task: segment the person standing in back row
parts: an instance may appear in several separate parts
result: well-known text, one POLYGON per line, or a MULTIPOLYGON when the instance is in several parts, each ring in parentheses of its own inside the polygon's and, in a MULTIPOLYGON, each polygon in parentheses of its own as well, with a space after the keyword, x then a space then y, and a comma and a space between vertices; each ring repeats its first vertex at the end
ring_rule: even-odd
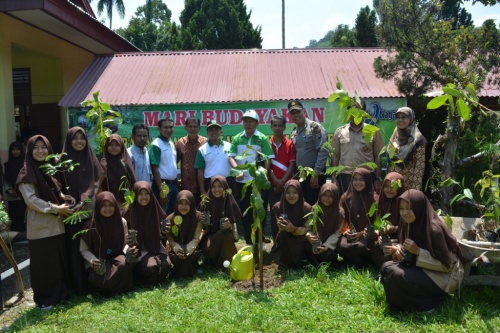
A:
POLYGON ((291 139, 295 146, 296 152, 296 161, 297 167, 309 167, 313 169, 315 174, 314 177, 308 176, 301 184, 302 191, 306 202, 312 206, 317 202, 320 188, 326 181, 326 177, 320 174, 324 171, 328 155, 328 149, 323 146, 327 139, 326 131, 321 124, 306 118, 306 111, 301 102, 297 100, 293 100, 288 103, 288 110, 293 121, 296 125, 291 134, 291 139))
MULTIPOLYGON (((347 167, 337 177, 332 177, 333 182, 338 184, 341 195, 346 192, 351 182, 353 171, 361 164, 371 162, 376 164, 377 168, 373 170, 365 166, 370 172, 376 192, 379 192, 382 181, 382 176, 380 154, 384 144, 380 132, 378 130, 367 144, 365 141, 365 135, 363 131, 364 124, 363 120, 357 125, 353 116, 351 116, 349 124, 339 127, 335 132, 332 141, 332 146, 334 150, 332 161, 332 166, 343 166, 347 167)), ((361 104, 363 110, 366 109, 366 105, 364 101, 361 104)))
MULTIPOLYGON (((265 155, 271 159, 275 157, 268 138, 265 134, 258 132, 257 127, 259 122, 259 118, 255 110, 247 110, 242 117, 243 121, 244 131, 238 134, 234 137, 230 147, 229 160, 231 167, 235 168, 239 165, 245 164, 245 162, 252 163, 258 159, 257 153, 253 156, 236 160, 235 157, 242 154, 249 149, 246 146, 251 145, 257 151, 265 155)), ((242 197, 242 190, 246 182, 253 179, 247 170, 243 170, 236 178, 236 183, 235 187, 236 197, 239 202, 240 199, 240 209, 243 214, 250 205, 250 196, 252 192, 252 188, 250 185, 246 190, 245 197, 242 197)), ((243 223, 245 240, 248 245, 252 245, 251 231, 253 222, 253 210, 250 209, 243 217, 243 223)), ((268 169, 268 163, 266 163, 266 169, 268 169)))
POLYGON ((196 204, 198 205, 200 201, 200 190, 198 185, 197 172, 195 168, 195 161, 198 149, 207 142, 207 138, 198 134, 200 130, 201 123, 199 118, 194 117, 188 117, 186 120, 185 127, 187 135, 179 139, 176 144, 177 155, 180 162, 181 172, 181 190, 189 190, 194 195, 196 204))
MULTIPOLYGON (((291 140, 287 138, 284 134, 286 127, 286 118, 280 115, 274 115, 271 119, 271 128, 273 135, 269 140, 275 156, 271 161, 270 169, 268 174, 268 178, 271 184, 271 189, 262 192, 265 208, 268 202, 271 210, 274 205, 281 200, 284 184, 291 179, 295 171, 296 157, 296 152, 295 147, 291 140)), ((275 215, 271 211, 270 222, 271 230, 274 242, 273 246, 271 250, 274 254, 277 250, 276 238, 278 233, 278 227, 275 215)))
POLYGON ((132 130, 132 135, 133 145, 127 149, 129 155, 131 159, 135 172, 136 177, 136 181, 145 181, 151 184, 152 174, 149 156, 146 146, 148 142, 149 138, 149 129, 143 124, 135 124, 132 130))
POLYGON ((150 160, 153 176, 153 184, 152 188, 157 199, 166 213, 169 214, 173 212, 175 207, 175 203, 174 201, 177 196, 178 191, 177 186, 177 153, 172 139, 171 138, 174 132, 174 121, 170 118, 166 117, 159 120, 158 125, 159 136, 153 141, 149 147, 149 151, 150 160), (160 197, 160 190, 163 182, 169 187, 169 194, 163 198, 160 197))

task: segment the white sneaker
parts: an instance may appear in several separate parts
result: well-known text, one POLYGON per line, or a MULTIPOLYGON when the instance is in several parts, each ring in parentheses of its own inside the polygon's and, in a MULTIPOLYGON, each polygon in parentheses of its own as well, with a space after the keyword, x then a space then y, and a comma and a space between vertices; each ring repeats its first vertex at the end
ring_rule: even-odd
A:
POLYGON ((51 305, 47 306, 43 305, 37 305, 37 308, 43 311, 47 311, 52 309, 54 307, 51 305))

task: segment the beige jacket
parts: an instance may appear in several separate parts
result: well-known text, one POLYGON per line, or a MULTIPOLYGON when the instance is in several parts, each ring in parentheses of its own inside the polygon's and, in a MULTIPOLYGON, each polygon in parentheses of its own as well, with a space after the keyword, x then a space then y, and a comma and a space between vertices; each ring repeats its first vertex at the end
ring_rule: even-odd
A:
POLYGON ((53 204, 42 199, 38 195, 38 190, 35 185, 28 183, 21 183, 19 186, 19 190, 22 195, 27 206, 27 216, 26 220, 27 226, 27 240, 33 240, 40 239, 59 235, 65 233, 65 229, 63 221, 64 218, 58 214, 58 210, 53 204))

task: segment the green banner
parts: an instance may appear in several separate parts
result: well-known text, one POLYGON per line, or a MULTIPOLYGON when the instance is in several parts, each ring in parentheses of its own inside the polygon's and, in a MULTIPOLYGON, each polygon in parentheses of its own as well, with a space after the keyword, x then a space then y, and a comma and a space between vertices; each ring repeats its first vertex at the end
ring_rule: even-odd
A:
MULTIPOLYGON (((133 125, 143 122, 149 129, 152 141, 158 134, 158 120, 165 116, 174 119, 174 132, 173 137, 174 141, 186 135, 185 126, 185 119, 192 116, 200 119, 202 125, 200 135, 206 136, 206 126, 207 122, 214 119, 222 125, 224 141, 230 141, 232 137, 243 130, 242 121, 242 114, 249 109, 254 109, 259 116, 259 124, 257 130, 268 135, 272 135, 270 121, 273 115, 284 115, 287 119, 287 124, 285 134, 290 134, 295 125, 291 120, 287 108, 287 101, 270 102, 233 103, 225 104, 200 104, 180 105, 116 107, 112 109, 120 112, 123 118, 123 123, 112 129, 124 139, 126 146, 131 146, 130 138, 133 125)), ((391 99, 364 99, 367 106, 367 111, 376 119, 385 135, 383 137, 386 144, 395 127, 395 112, 398 108, 406 105, 405 99, 401 98, 391 99)), ((302 102, 307 112, 308 118, 322 124, 325 128, 330 142, 336 129, 343 125, 339 116, 339 107, 337 102, 331 104, 326 100, 306 100, 302 102)), ((92 139, 92 124, 89 124, 85 116, 87 110, 83 108, 71 108, 69 112, 69 126, 83 126, 89 133, 89 139, 92 139)))

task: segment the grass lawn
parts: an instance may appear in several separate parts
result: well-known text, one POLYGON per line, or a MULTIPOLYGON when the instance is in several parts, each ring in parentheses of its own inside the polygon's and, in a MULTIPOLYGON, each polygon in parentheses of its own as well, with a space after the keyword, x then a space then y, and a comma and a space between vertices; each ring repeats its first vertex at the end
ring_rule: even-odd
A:
POLYGON ((35 308, 28 309, 11 325, 10 330, 24 332, 221 332, 361 332, 500 332, 500 289, 493 287, 467 287, 447 301, 444 306, 431 313, 392 313, 388 310, 382 285, 374 279, 376 270, 347 270, 331 272, 322 267, 316 268, 311 267, 300 271, 289 271, 284 273, 284 284, 279 288, 256 292, 243 293, 230 287, 230 282, 227 274, 211 270, 207 270, 191 279, 168 280, 158 287, 141 289, 110 298, 92 295, 75 298, 45 313, 35 308))

